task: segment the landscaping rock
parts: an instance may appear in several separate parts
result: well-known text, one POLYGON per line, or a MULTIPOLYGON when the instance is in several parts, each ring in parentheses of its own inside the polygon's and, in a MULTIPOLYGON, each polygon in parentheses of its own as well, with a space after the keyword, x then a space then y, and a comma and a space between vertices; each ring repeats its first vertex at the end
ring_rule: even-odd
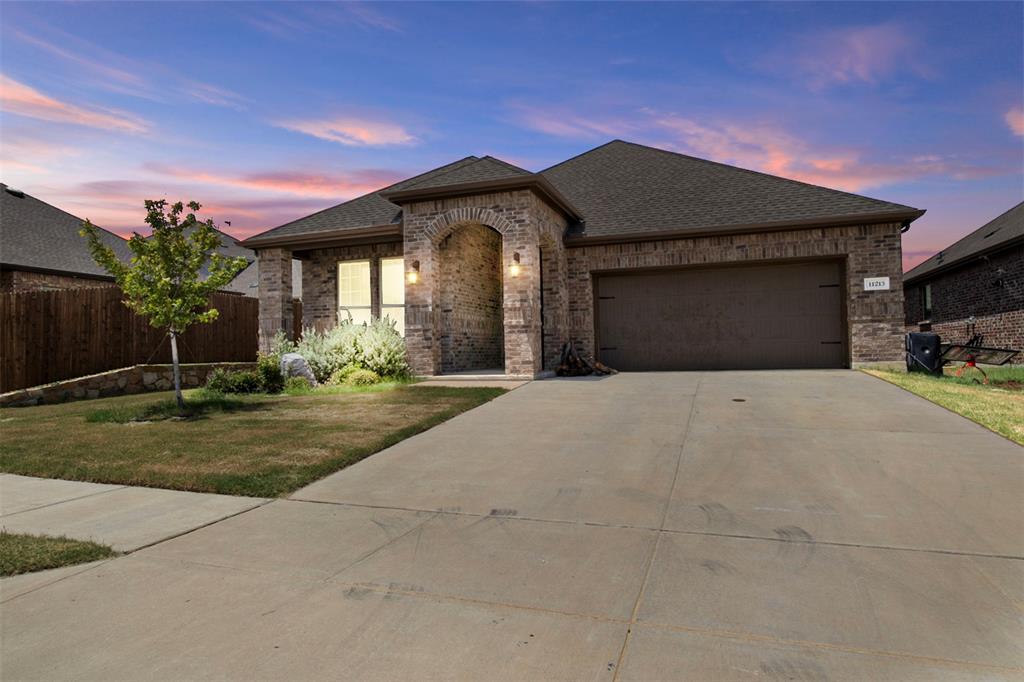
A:
POLYGON ((318 383, 306 360, 299 353, 286 353, 281 358, 280 365, 281 371, 285 378, 296 376, 306 378, 312 386, 317 386, 318 383))

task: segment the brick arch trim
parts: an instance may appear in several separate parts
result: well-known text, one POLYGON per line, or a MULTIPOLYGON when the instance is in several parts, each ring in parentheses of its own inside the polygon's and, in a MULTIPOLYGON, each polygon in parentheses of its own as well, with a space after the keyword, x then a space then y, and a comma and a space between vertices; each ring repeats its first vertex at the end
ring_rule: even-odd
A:
POLYGON ((428 225, 424 231, 435 245, 439 243, 461 225, 469 223, 478 223, 493 229, 503 236, 515 227, 505 218, 491 209, 480 207, 463 207, 450 210, 437 217, 428 225))

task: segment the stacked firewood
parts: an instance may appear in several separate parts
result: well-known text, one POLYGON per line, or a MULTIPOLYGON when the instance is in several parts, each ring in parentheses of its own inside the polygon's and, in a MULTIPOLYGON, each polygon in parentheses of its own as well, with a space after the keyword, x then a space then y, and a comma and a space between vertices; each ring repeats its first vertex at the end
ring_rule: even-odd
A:
POLYGON ((559 376, 582 376, 594 374, 599 375, 608 375, 617 373, 617 371, 592 358, 588 359, 582 356, 577 350, 573 342, 569 341, 563 344, 560 355, 559 365, 555 373, 559 376))

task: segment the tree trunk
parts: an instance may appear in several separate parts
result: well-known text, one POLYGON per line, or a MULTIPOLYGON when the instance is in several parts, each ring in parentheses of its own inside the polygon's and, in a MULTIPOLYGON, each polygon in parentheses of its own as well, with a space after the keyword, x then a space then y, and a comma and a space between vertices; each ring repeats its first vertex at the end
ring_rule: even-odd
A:
POLYGON ((172 355, 173 377, 176 401, 180 416, 185 416, 185 405, 181 390, 180 369, 175 331, 170 330, 170 342, 172 355))

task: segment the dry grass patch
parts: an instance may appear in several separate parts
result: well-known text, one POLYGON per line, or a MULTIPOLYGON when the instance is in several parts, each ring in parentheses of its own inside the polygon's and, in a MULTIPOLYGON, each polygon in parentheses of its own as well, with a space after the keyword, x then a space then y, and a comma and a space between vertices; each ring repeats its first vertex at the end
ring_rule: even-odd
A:
POLYGON ((195 392, 188 396, 197 408, 192 419, 163 418, 166 394, 121 397, 48 406, 4 409, 0 429, 0 471, 35 476, 255 496, 277 496, 291 491, 502 394, 504 389, 397 386, 380 391, 361 391, 284 396, 239 396, 223 402, 195 392), (150 421, 144 423, 132 422, 133 414, 150 421))
POLYGON ((0 532, 0 576, 9 576, 89 562, 116 556, 116 552, 109 547, 92 542, 75 540, 64 537, 41 536, 0 532))

